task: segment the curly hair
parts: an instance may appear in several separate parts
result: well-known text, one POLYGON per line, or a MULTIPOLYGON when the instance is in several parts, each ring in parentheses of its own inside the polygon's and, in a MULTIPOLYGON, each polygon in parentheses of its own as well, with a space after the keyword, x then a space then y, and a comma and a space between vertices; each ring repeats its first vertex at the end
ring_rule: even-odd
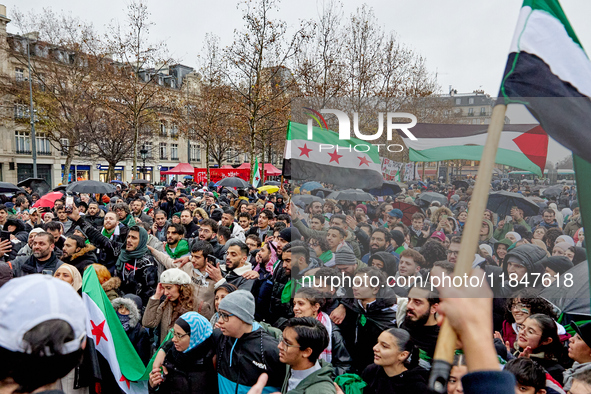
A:
POLYGON ((546 232, 542 240, 548 247, 548 251, 552 251, 554 247, 556 239, 560 236, 564 234, 564 233, 561 229, 557 228, 551 228, 546 231, 546 232))
POLYGON ((536 291, 532 289, 527 288, 518 291, 513 294, 512 297, 507 299, 505 315, 505 319, 510 323, 515 322, 511 311, 514 300, 519 299, 524 304, 528 305, 531 308, 530 315, 539 314, 543 314, 557 320, 557 315, 552 304, 547 301, 538 295, 536 291))
POLYGON ((110 273, 107 268, 104 265, 95 263, 90 265, 94 268, 98 278, 101 285, 107 281, 112 277, 110 273))
POLYGON ((194 288, 192 284, 187 285, 176 285, 179 291, 179 297, 174 301, 170 301, 168 298, 161 304, 164 309, 168 303, 172 303, 173 310, 171 322, 172 324, 182 315, 187 312, 194 311, 194 288))
POLYGON ((440 242, 433 240, 429 239, 422 247, 420 253, 424 257, 425 261, 425 266, 421 265, 421 268, 426 268, 431 269, 436 261, 447 260, 447 251, 444 245, 440 242))

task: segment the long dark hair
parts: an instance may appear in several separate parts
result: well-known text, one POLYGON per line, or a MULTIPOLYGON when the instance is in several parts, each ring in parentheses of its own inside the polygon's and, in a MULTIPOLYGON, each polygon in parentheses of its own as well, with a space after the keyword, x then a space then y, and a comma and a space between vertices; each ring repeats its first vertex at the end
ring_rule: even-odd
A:
POLYGON ((513 323, 514 319, 512 313, 512 309, 513 303, 516 299, 520 299, 521 302, 529 306, 531 315, 538 314, 543 314, 555 319, 557 318, 554 308, 550 303, 543 298, 539 296, 537 292, 532 289, 527 288, 518 291, 513 294, 512 297, 507 299, 505 318, 509 323, 513 323))
POLYGON ((540 345, 534 350, 537 354, 542 351, 545 353, 545 358, 558 358, 560 354, 561 343, 557 333, 557 326, 552 317, 540 313, 529 316, 529 319, 535 320, 542 330, 542 334, 539 342, 541 343, 549 339, 553 340, 548 345, 540 345))
POLYGON ((408 369, 412 369, 418 366, 419 360, 419 351, 412 340, 410 334, 406 330, 397 328, 392 328, 385 331, 395 338, 397 346, 401 352, 405 351, 409 352, 409 356, 404 361, 404 366, 408 369))

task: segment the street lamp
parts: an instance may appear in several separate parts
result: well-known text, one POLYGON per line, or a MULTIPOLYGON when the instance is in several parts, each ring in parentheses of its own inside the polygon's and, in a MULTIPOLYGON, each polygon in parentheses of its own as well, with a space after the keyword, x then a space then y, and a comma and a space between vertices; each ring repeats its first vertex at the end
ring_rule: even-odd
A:
POLYGON ((140 151, 141 158, 143 162, 142 172, 144 176, 143 177, 144 181, 146 178, 146 164, 145 164, 148 152, 144 143, 141 148, 140 151))

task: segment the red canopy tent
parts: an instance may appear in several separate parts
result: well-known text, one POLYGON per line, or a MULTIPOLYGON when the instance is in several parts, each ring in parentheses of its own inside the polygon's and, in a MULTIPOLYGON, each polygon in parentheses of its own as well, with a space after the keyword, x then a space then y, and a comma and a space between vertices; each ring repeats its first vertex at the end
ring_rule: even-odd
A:
POLYGON ((161 172, 161 175, 194 175, 194 167, 192 166, 188 163, 181 163, 176 166, 170 170, 161 172))
POLYGON ((219 168, 223 169, 233 169, 234 167, 230 165, 223 165, 223 166, 219 168))
MULTIPOLYGON (((265 163, 265 176, 277 176, 281 175, 282 172, 270 163, 265 163)), ((241 166, 237 167, 237 169, 250 169, 250 163, 243 163, 241 166)))

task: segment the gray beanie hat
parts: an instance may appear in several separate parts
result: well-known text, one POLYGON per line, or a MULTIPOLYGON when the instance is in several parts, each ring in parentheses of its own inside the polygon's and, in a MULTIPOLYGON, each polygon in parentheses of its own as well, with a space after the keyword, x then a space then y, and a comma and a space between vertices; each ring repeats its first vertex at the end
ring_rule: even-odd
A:
POLYGON ((335 253, 335 265, 354 265, 357 263, 356 258, 354 253, 350 247, 345 245, 338 249, 335 253))
POLYGON ((236 290, 222 299, 217 310, 222 310, 234 315, 247 324, 252 324, 254 320, 255 306, 255 301, 252 293, 244 290, 236 290))

